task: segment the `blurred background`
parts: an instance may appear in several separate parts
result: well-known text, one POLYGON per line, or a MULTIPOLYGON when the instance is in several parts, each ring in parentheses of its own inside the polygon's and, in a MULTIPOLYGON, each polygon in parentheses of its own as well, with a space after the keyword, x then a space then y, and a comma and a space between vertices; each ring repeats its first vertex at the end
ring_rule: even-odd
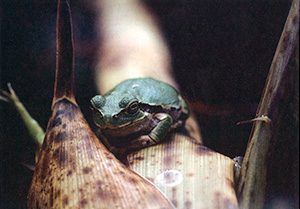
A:
MULTIPOLYGON (((184 97, 190 101, 191 108, 195 110, 204 140, 206 146, 231 158, 244 155, 252 125, 248 124, 237 126, 237 122, 254 118, 270 66, 291 4, 291 0, 259 0, 189 1, 182 0, 168 1, 144 0, 145 4, 157 19, 171 52, 174 74, 184 97)), ((45 130, 50 116, 55 74, 56 26, 56 15, 57 3, 52 1, 24 0, 2 0, 0 8, 0 26, 1 36, 0 55, 1 59, 0 76, 0 88, 7 90, 6 84, 10 82, 19 97, 30 113, 45 130)), ((0 179, 1 193, 0 200, 2 208, 25 208, 27 191, 30 185, 33 172, 21 163, 34 164, 34 144, 15 110, 6 103, 0 100, 0 179)), ((90 123, 89 99, 97 94, 92 73, 97 59, 96 54, 99 43, 95 26, 96 15, 91 2, 72 0, 71 5, 73 20, 75 51, 75 81, 77 100, 86 118, 90 123)), ((272 204, 276 201, 286 202, 290 208, 298 208, 299 194, 299 127, 293 127, 294 121, 288 116, 293 113, 286 111, 287 122, 282 131, 283 140, 273 145, 272 149, 278 150, 277 155, 272 156, 268 175, 267 200, 266 208, 272 208, 272 204)), ((291 95, 286 95, 286 99, 293 103, 291 95)))

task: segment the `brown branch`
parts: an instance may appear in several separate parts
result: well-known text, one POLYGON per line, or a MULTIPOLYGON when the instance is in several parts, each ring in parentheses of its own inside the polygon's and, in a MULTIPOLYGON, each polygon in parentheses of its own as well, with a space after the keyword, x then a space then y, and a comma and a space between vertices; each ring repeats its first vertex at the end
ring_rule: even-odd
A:
POLYGON ((280 123, 284 123, 278 116, 281 110, 277 102, 282 96, 282 92, 291 90, 287 89, 284 89, 283 82, 286 75, 291 54, 292 54, 297 43, 299 32, 299 0, 293 0, 290 11, 288 16, 272 62, 264 91, 261 100, 256 117, 268 116, 273 121, 269 124, 263 121, 258 121, 254 124, 247 148, 238 184, 237 191, 241 208, 262 208, 264 204, 265 192, 266 188, 267 158, 269 154, 269 150, 276 138, 274 134, 275 132, 271 127, 281 127, 280 123))

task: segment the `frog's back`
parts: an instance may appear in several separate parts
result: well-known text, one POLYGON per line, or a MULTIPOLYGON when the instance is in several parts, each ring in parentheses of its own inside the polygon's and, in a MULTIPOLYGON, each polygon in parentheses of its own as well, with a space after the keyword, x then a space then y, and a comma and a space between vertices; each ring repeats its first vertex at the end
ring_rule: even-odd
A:
POLYGON ((129 94, 136 97, 140 102, 145 103, 152 105, 165 105, 180 106, 180 102, 177 91, 176 92, 175 88, 170 85, 152 78, 138 78, 134 79, 129 79, 124 81, 118 85, 108 93, 109 94, 110 92, 117 91, 124 95, 129 94))

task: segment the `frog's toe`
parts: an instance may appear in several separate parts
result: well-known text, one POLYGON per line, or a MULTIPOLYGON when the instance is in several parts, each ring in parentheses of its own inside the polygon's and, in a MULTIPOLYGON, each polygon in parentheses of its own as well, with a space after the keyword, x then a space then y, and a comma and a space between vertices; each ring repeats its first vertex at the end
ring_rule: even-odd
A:
POLYGON ((139 150, 143 148, 151 146, 156 144, 158 143, 154 140, 148 135, 143 135, 134 140, 130 142, 130 144, 128 146, 128 150, 139 150))
POLYGON ((140 141, 143 146, 143 147, 150 146, 158 143, 157 142, 157 141, 150 136, 148 135, 142 135, 139 140, 140 140, 140 141))

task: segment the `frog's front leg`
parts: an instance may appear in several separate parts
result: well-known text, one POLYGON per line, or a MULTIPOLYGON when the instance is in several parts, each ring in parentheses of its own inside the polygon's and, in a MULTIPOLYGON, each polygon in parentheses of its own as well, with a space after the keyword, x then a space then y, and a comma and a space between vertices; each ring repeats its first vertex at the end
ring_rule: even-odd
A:
POLYGON ((160 143, 165 137, 169 131, 171 127, 173 120, 171 116, 165 113, 159 113, 154 116, 154 117, 159 120, 158 124, 155 127, 148 135, 143 135, 132 141, 130 143, 127 147, 127 150, 137 150, 160 143))

